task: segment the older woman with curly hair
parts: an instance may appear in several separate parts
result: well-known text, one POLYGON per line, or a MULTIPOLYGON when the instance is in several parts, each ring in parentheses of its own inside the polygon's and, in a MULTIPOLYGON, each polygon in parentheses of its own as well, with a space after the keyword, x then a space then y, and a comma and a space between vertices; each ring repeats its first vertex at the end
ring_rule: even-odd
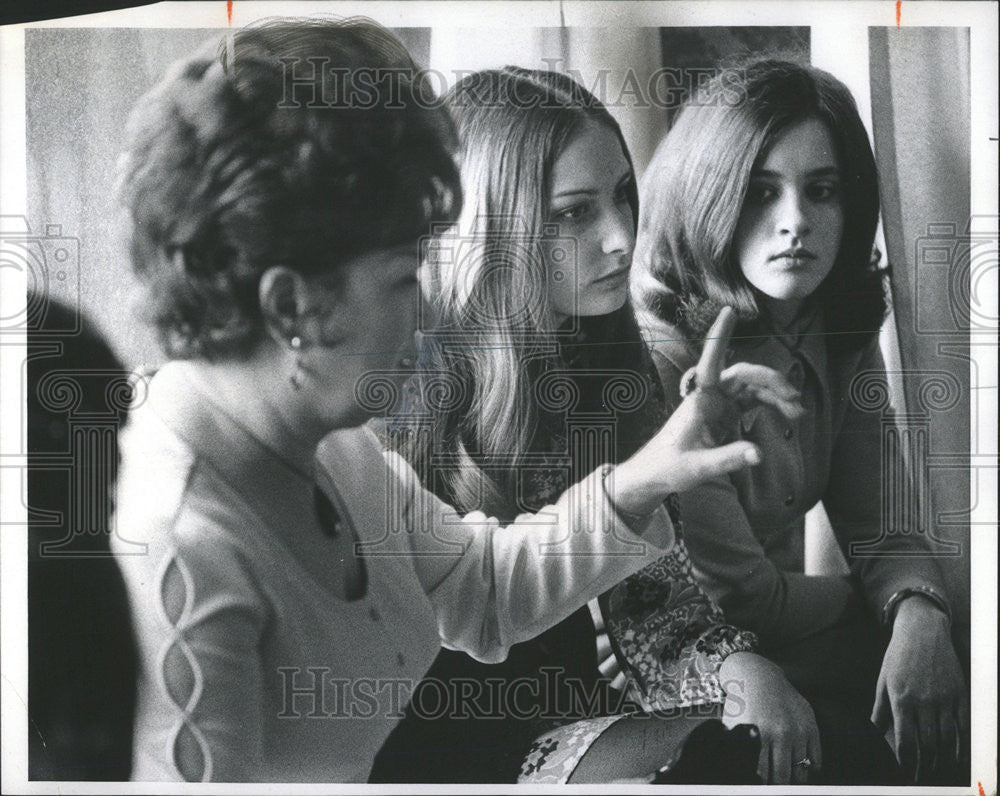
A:
MULTIPOLYGON (((411 372, 417 300, 417 242, 434 222, 452 222, 462 206, 453 126, 445 111, 425 101, 431 94, 402 45, 383 29, 368 21, 278 20, 237 31, 220 51, 200 53, 178 64, 134 111, 122 165, 121 192, 128 211, 132 260, 170 360, 149 381, 147 399, 133 410, 124 439, 116 525, 129 544, 116 543, 132 606, 140 660, 133 776, 138 780, 365 781, 377 750, 400 717, 412 684, 424 674, 444 642, 486 660, 502 660, 510 647, 563 620, 593 597, 664 554, 674 540, 663 502, 668 494, 758 460, 754 446, 739 441, 719 448, 702 431, 729 408, 717 390, 696 393, 648 443, 625 461, 586 473, 556 501, 504 527, 477 511, 463 518, 422 489, 406 461, 383 451, 364 423, 371 411, 357 395, 360 379, 371 371, 411 372)), ((721 339, 703 358, 703 384, 718 380, 725 341, 721 339)))

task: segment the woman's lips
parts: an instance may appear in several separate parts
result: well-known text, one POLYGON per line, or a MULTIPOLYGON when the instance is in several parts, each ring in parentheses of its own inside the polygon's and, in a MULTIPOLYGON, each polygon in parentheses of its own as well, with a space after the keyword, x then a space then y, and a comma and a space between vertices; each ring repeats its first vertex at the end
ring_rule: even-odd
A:
POLYGON ((798 249, 796 250, 788 250, 772 256, 770 260, 791 269, 807 267, 811 262, 817 259, 815 254, 805 249, 798 249))
POLYGON ((594 282, 604 284, 617 281, 627 277, 630 269, 625 267, 594 280, 594 282))

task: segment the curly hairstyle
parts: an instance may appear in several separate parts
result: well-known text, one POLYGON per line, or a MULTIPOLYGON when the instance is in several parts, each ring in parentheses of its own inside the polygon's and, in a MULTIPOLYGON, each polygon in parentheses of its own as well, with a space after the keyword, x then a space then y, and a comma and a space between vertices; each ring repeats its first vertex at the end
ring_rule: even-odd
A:
POLYGON ((457 142, 453 124, 402 44, 388 31, 370 20, 274 18, 243 28, 211 50, 205 49, 173 66, 163 81, 140 100, 130 119, 119 175, 119 195, 129 215, 129 244, 133 268, 147 287, 147 306, 168 356, 214 358, 247 355, 265 330, 258 297, 259 278, 267 268, 279 264, 322 279, 324 287, 336 288, 338 267, 362 253, 417 241, 434 222, 452 222, 461 208, 460 180, 454 158, 457 142))
POLYGON ((640 323, 654 333, 668 323, 691 340, 701 340, 722 306, 732 306, 742 321, 737 335, 753 335, 763 332, 759 302, 734 257, 733 240, 753 168, 763 160, 781 133, 804 119, 817 118, 825 124, 835 144, 841 176, 844 226, 835 266, 814 294, 824 309, 830 347, 845 350, 863 347, 878 331, 886 311, 884 279, 874 241, 879 211, 877 172, 871 145, 849 89, 832 75, 815 68, 784 61, 766 60, 748 64, 741 70, 729 70, 706 87, 705 93, 689 100, 654 155, 640 186, 642 205, 630 286, 640 323))

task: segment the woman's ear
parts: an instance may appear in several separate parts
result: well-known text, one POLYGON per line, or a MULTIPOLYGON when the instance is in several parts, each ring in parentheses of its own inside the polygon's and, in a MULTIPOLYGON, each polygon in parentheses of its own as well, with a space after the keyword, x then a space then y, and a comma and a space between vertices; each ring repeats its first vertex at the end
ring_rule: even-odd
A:
POLYGON ((291 337, 302 335, 301 327, 308 313, 306 281, 301 274, 284 266, 273 266, 265 271, 259 282, 259 302, 268 333, 276 342, 287 345, 291 337))
POLYGON ((309 279, 298 272, 285 266, 273 266, 265 271, 259 282, 259 300, 268 333, 275 341, 287 346, 295 336, 303 347, 317 345, 329 348, 337 345, 350 335, 352 330, 350 306, 338 297, 339 291, 317 279, 309 279))

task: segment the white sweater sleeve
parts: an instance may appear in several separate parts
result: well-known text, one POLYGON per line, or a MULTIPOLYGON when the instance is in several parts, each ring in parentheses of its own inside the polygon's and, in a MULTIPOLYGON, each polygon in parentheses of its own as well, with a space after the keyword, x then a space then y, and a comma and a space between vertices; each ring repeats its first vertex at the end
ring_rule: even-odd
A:
POLYGON ((421 487, 416 473, 401 456, 390 453, 385 457, 398 479, 397 499, 390 501, 400 514, 393 521, 405 530, 418 577, 433 603, 443 643, 489 663, 504 660, 511 645, 538 635, 620 581, 664 555, 674 544, 673 528, 665 508, 661 506, 633 530, 615 510, 605 491, 604 478, 612 488, 613 467, 602 467, 565 492, 558 501, 533 514, 523 514, 507 527, 477 511, 464 517, 421 487))
POLYGON ((149 702, 136 732, 133 776, 140 779, 201 781, 256 781, 262 772, 264 744, 264 674, 259 646, 269 610, 237 549, 206 533, 202 540, 167 546, 156 562, 144 561, 126 569, 126 575, 139 598, 133 605, 143 657, 143 702, 149 702))

